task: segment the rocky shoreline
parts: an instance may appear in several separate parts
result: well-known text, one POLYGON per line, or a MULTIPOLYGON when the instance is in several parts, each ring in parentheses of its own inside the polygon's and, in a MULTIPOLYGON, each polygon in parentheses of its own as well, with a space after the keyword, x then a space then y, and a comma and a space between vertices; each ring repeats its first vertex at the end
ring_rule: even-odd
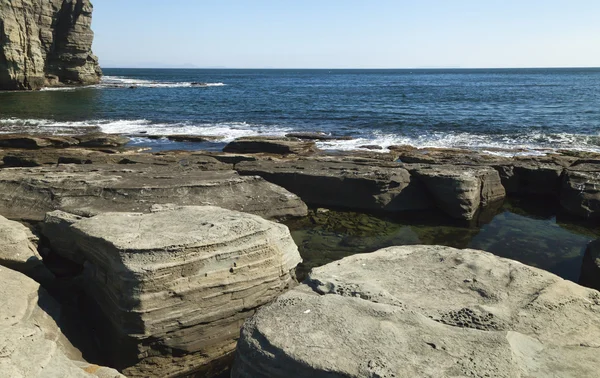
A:
MULTIPOLYGON (((8 134, 0 136, 0 246, 0 280, 23 289, 0 293, 14 304, 0 310, 11 335, 24 334, 38 323, 39 344, 23 344, 16 335, 1 338, 0 371, 16 372, 11 376, 44 376, 41 371, 60 371, 62 376, 118 377, 114 367, 127 376, 217 376, 228 369, 241 333, 232 377, 321 376, 436 376, 443 374, 514 376, 521 370, 538 377, 558 368, 580 377, 600 368, 594 349, 600 332, 599 265, 597 242, 589 245, 581 270, 582 287, 540 270, 484 252, 436 246, 405 246, 352 257, 314 269, 299 287, 295 270, 302 258, 288 228, 280 223, 306 219, 318 226, 318 212, 337 210, 392 216, 429 212, 468 226, 485 223, 507 198, 535 198, 596 229, 600 218, 600 156, 564 150, 542 156, 501 157, 467 150, 423 149, 399 145, 386 151, 321 151, 314 144, 322 135, 241 138, 227 145, 222 152, 195 150, 152 152, 130 147, 126 136, 97 133, 71 136, 8 134), (87 341, 76 340, 68 330, 77 318, 87 341), (35 351, 35 364, 24 366, 27 351, 35 351), (48 296, 57 312, 39 303, 48 296)), ((176 136, 173 142, 202 143, 212 138, 176 136)), ((355 224, 367 235, 386 225, 355 224)))

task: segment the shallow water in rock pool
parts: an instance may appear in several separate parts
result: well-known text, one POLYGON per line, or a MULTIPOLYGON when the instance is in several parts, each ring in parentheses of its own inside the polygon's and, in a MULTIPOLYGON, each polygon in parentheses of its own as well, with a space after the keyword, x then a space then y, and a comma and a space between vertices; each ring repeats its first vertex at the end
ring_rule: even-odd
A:
POLYGON ((383 217, 357 213, 318 209, 311 210, 307 218, 286 222, 304 260, 297 270, 299 280, 303 280, 311 269, 343 258, 352 254, 372 252, 389 246, 423 244, 479 249, 549 271, 577 283, 579 279, 583 255, 587 244, 600 236, 600 227, 565 221, 557 217, 556 209, 547 207, 547 202, 528 199, 507 201, 485 224, 473 225, 461 224, 436 214, 417 213, 404 215, 400 218, 383 217))

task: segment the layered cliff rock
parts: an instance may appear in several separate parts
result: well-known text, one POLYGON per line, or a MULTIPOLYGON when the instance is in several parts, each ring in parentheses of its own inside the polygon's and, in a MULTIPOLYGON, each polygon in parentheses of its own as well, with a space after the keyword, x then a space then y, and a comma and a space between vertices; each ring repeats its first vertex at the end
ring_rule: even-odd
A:
POLYGON ((86 290, 99 309, 92 314, 104 314, 92 321, 111 365, 120 369, 129 377, 155 377, 210 376, 219 371, 234 349, 241 325, 260 306, 273 300, 294 282, 294 269, 301 259, 287 227, 253 215, 208 206, 168 208, 150 214, 130 213, 107 213, 82 220, 61 212, 54 212, 47 217, 52 226, 43 230, 53 249, 69 258, 79 255, 78 261, 85 261, 83 274, 86 290))
POLYGON ((0 89, 9 90, 38 89, 44 86, 83 84, 93 84, 99 81, 101 73, 97 58, 91 52, 93 37, 91 27, 92 5, 89 0, 0 0, 0 89))

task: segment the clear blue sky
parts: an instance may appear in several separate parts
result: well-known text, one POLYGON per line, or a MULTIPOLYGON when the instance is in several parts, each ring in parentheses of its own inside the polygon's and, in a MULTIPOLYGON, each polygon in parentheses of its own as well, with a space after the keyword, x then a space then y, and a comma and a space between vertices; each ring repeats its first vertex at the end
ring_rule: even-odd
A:
POLYGON ((104 67, 141 67, 182 66, 244 68, 408 68, 431 67, 600 67, 600 0, 269 0, 94 0, 93 28, 95 32, 94 50, 104 67))

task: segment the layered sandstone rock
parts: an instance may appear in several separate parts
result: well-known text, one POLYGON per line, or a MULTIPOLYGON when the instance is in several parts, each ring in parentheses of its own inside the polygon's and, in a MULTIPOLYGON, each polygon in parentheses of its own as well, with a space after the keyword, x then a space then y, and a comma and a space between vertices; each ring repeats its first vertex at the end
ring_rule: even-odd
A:
MULTIPOLYGON (((230 170, 204 171, 180 161, 179 163, 110 165, 96 164, 72 165, 43 168, 10 168, 0 170, 0 213, 14 219, 25 219, 42 220, 48 211, 61 210, 85 216, 111 211, 124 211, 149 212, 153 204, 173 203, 180 205, 213 205, 260 215, 266 218, 281 218, 307 215, 306 205, 295 195, 258 177, 243 177, 230 170)), ((225 165, 213 159, 214 166, 225 165)))
POLYGON ((47 377, 84 378, 125 378, 115 370, 87 363, 81 358, 81 354, 69 342, 62 333, 55 320, 60 317, 60 307, 39 284, 22 274, 4 267, 0 267, 0 347, 0 377, 15 378, 43 378, 47 377))
POLYGON ((0 0, 0 89, 16 90, 21 89, 36 89, 46 86, 81 84, 93 84, 99 82, 101 74, 97 59, 91 52, 93 37, 91 27, 92 5, 89 0, 0 0))
POLYGON ((450 376, 501 377, 594 377, 600 369, 600 292, 580 286, 538 269, 480 251, 434 246, 391 247, 371 254, 356 255, 313 270, 305 283, 280 297, 272 304, 262 308, 242 328, 232 378, 322 377, 434 377, 450 376))
POLYGON ((595 162, 579 164, 569 168, 565 172, 560 195, 560 202, 562 207, 570 213, 585 218, 592 219, 596 219, 600 218, 600 161, 593 161, 595 162))
MULTIPOLYGON (((286 226, 252 215, 208 206, 204 207, 177 207, 149 214, 131 213, 107 213, 81 220, 73 218, 63 221, 60 228, 54 221, 54 232, 47 234, 51 244, 60 251, 69 248, 76 250, 84 261, 84 277, 87 291, 107 320, 94 322, 106 326, 99 337, 104 338, 105 350, 110 352, 112 363, 128 376, 169 377, 203 372, 210 364, 229 355, 233 350, 242 323, 258 307, 272 300, 294 281, 294 268, 302 260, 286 226)), ((55 214, 52 219, 65 218, 65 214, 55 214)))
POLYGON ((259 175, 268 181, 281 186, 299 196, 310 205, 372 211, 396 212, 400 211, 432 208, 433 204, 425 194, 421 185, 411 176, 407 170, 396 164, 388 163, 374 164, 370 161, 365 163, 345 162, 334 160, 312 160, 282 161, 265 161, 243 162, 236 164, 235 168, 241 175, 259 175))
POLYGON ((425 186, 434 199, 438 207, 453 218, 471 220, 479 209, 495 202, 504 200, 506 193, 497 171, 489 167, 480 167, 458 166, 440 165, 418 167, 411 170, 425 186))

